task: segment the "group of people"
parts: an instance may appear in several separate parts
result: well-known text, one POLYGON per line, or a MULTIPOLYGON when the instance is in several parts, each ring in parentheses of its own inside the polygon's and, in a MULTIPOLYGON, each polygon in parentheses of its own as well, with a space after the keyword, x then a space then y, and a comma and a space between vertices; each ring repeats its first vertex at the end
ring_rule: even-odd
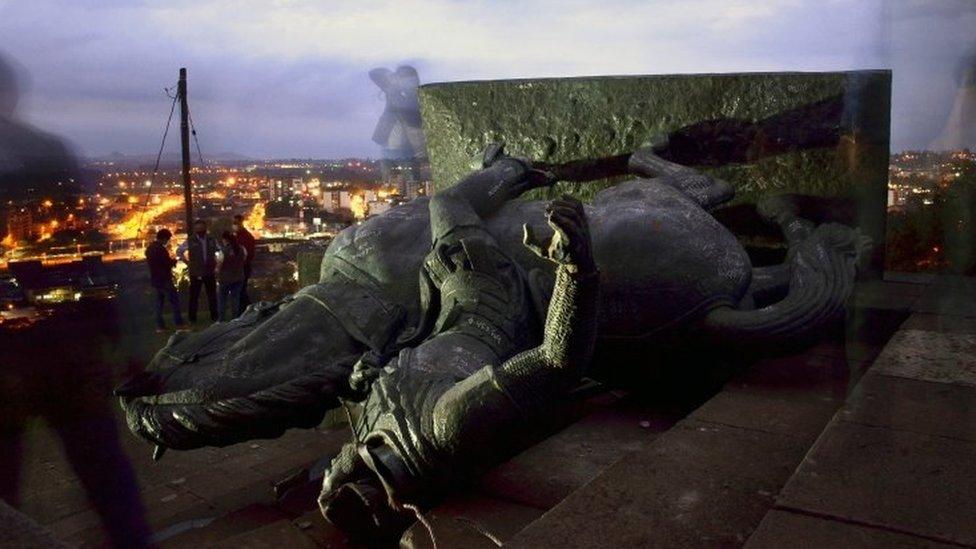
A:
POLYGON ((155 318, 158 331, 166 329, 163 314, 165 302, 169 301, 177 329, 185 326, 182 316, 178 294, 173 279, 173 268, 181 261, 187 264, 189 279, 189 301, 188 318, 191 325, 196 323, 201 290, 205 290, 211 321, 227 321, 240 315, 250 302, 247 287, 250 278, 255 250, 255 237, 243 226, 243 216, 235 215, 233 231, 224 231, 219 240, 209 233, 207 223, 202 220, 194 221, 192 234, 177 248, 175 257, 171 256, 168 247, 173 234, 166 228, 158 230, 155 240, 147 247, 145 254, 150 273, 151 284, 155 293, 155 318))

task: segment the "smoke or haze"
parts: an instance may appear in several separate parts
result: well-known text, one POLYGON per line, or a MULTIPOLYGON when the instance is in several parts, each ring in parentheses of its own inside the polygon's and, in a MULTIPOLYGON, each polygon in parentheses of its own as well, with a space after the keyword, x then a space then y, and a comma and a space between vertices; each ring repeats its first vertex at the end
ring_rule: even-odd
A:
POLYGON ((893 150, 927 146, 940 138, 958 92, 958 66, 974 44, 976 2, 965 0, 784 0, 773 1, 695 0, 672 2, 639 0, 573 1, 539 0, 512 2, 434 0, 357 2, 174 0, 166 2, 103 0, 14 0, 0 3, 0 49, 26 67, 31 77, 19 108, 30 122, 71 139, 87 155, 147 153, 156 147, 169 103, 161 88, 174 85, 180 65, 189 68, 191 102, 202 141, 210 152, 230 151, 255 157, 377 155, 371 135, 386 102, 366 74, 370 67, 415 65, 423 81, 544 76, 769 70, 829 70, 889 67, 894 70, 893 150))

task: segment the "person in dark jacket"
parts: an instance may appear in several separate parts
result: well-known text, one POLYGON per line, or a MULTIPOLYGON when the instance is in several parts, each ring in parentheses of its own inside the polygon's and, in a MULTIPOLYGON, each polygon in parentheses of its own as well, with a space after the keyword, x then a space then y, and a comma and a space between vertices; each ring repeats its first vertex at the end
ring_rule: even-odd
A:
POLYGON ((217 240, 207 233, 207 222, 198 219, 193 225, 193 234, 188 236, 187 240, 178 247, 177 256, 188 265, 190 280, 189 310, 188 316, 191 323, 196 323, 200 289, 205 287, 210 315, 212 321, 218 321, 218 311, 216 291, 216 271, 217 261, 216 256, 219 246, 217 240))
POLYGON ((252 265, 255 254, 256 240, 254 236, 244 227, 243 215, 234 215, 234 223, 235 235, 239 244, 243 247, 246 253, 246 258, 244 268, 244 279, 241 288, 241 309, 245 308, 251 303, 248 292, 248 284, 252 274, 252 265))
POLYGON ((230 303, 234 304, 233 319, 243 312, 242 298, 242 286, 245 280, 245 267, 247 256, 246 250, 239 244, 235 235, 229 231, 222 233, 222 252, 223 258, 220 264, 218 277, 219 281, 219 292, 218 305, 221 321, 231 320, 227 313, 227 308, 230 303))
POLYGON ((171 232, 164 228, 157 231, 155 240, 146 247, 145 254, 150 273, 150 281, 155 293, 155 318, 158 330, 161 331, 166 329, 163 313, 164 302, 168 300, 172 307, 174 323, 178 327, 182 327, 184 323, 181 313, 179 299, 173 280, 172 271, 177 262, 175 258, 171 257, 167 247, 172 236, 171 232))

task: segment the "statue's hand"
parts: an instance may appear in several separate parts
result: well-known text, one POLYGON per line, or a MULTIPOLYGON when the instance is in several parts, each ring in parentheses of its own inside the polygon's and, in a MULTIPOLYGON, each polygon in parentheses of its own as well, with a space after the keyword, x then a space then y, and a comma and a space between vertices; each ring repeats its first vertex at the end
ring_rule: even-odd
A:
POLYGON ((552 201, 546 208, 547 223, 554 229, 554 234, 548 242, 538 242, 529 223, 523 225, 523 243, 539 256, 566 267, 572 272, 590 273, 595 270, 588 224, 582 204, 579 200, 564 194, 562 198, 552 201))
POLYGON ((534 168, 531 161, 527 158, 507 155, 504 151, 504 144, 498 142, 489 144, 483 154, 482 161, 482 168, 488 168, 501 160, 514 161, 522 165, 524 172, 519 182, 513 184, 512 198, 519 196, 529 190, 538 188, 549 187, 557 182, 556 176, 551 172, 534 168))

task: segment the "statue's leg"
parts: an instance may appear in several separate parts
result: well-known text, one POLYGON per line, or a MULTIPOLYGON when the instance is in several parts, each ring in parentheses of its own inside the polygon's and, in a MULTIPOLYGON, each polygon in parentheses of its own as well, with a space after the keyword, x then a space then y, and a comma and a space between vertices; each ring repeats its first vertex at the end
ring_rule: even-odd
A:
POLYGON ((761 307, 780 300, 785 296, 789 288, 790 278, 789 264, 782 264, 753 268, 751 280, 746 296, 749 308, 761 307))
POLYGON ((629 167, 632 172, 642 176, 655 178, 656 182, 672 186, 683 193, 706 209, 712 208, 730 200, 734 197, 734 189, 726 182, 685 166, 664 159, 655 154, 652 147, 643 147, 634 151, 629 160, 629 167))
POLYGON ((309 428, 319 424, 327 410, 338 406, 338 394, 344 389, 352 365, 363 350, 362 346, 352 341, 339 324, 316 300, 297 297, 274 303, 261 303, 250 306, 243 316, 230 322, 216 324, 196 333, 178 334, 159 352, 146 371, 116 389, 130 429, 135 433, 164 448, 189 449, 205 446, 223 446, 255 438, 273 438, 294 427, 309 428))
POLYGON ((789 245, 794 245, 809 237, 815 227, 814 223, 801 217, 799 204, 798 195, 784 194, 766 197, 757 203, 757 211, 766 221, 778 226, 781 230, 785 239, 789 245))

